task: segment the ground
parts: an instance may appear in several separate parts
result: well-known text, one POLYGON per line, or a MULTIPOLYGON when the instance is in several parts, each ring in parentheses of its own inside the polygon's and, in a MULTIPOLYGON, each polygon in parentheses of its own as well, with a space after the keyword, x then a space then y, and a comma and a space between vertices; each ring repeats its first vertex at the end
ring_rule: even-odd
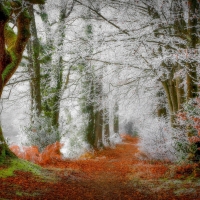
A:
MULTIPOLYGON (((0 200, 7 199, 16 200, 20 199, 27 200, 35 199, 48 200, 62 200, 66 199, 73 200, 147 200, 145 199, 154 200, 200 200, 200 179, 197 164, 180 166, 168 162, 150 161, 141 159, 141 153, 138 149, 138 138, 132 138, 124 135, 122 144, 118 144, 115 148, 104 149, 93 153, 87 153, 82 155, 80 159, 72 161, 68 160, 55 160, 51 162, 39 163, 43 167, 37 169, 41 173, 35 173, 22 170, 14 171, 11 175, 0 178, 0 200)), ((5 170, 8 166, 1 166, 0 170, 5 170)))

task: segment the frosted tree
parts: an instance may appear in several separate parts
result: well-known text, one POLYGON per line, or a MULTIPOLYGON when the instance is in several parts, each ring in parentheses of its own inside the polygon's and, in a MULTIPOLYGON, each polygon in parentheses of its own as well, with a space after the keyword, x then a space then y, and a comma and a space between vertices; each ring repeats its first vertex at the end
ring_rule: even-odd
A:
MULTIPOLYGON (((34 12, 33 7, 30 7, 29 11, 33 19, 31 26, 31 30, 32 36, 28 46, 30 75, 31 79, 30 85, 31 90, 32 114, 32 122, 30 126, 26 130, 29 141, 31 144, 38 145, 41 150, 47 145, 55 142, 60 140, 61 135, 59 131, 59 124, 60 102, 64 89, 66 89, 67 83, 63 76, 63 72, 65 67, 64 60, 64 55, 65 57, 63 46, 65 38, 66 27, 65 23, 72 11, 74 6, 74 2, 70 1, 58 2, 55 4, 50 1, 44 6, 40 6, 40 9, 35 11, 41 18, 42 22, 44 26, 45 38, 40 43, 37 33, 37 28, 35 22, 35 16, 34 12), (47 10, 48 5, 51 7, 56 6, 57 9, 52 12, 59 12, 57 19, 52 22, 51 15, 47 10), (56 37, 52 34, 56 32, 56 37), (54 41, 53 37, 57 38, 54 41)), ((68 74, 66 79, 69 79, 68 74)))
MULTIPOLYGON (((93 53, 94 49, 93 41, 94 43, 94 37, 91 11, 88 8, 87 11, 85 18, 85 38, 86 42, 85 47, 85 51, 87 52, 87 56, 88 60, 83 63, 82 68, 83 77, 82 82, 82 100, 81 102, 82 112, 85 116, 86 119, 85 126, 84 130, 86 135, 86 139, 92 147, 102 147, 103 145, 102 135, 103 133, 103 120, 102 97, 102 84, 101 71, 100 73, 96 73, 97 68, 95 65, 95 63, 89 60, 93 53)), ((88 4, 91 5, 91 2, 88 4)), ((95 5, 96 3, 93 2, 95 5)))
MULTIPOLYGON (((29 63, 28 65, 29 75, 31 79, 30 83, 31 103, 31 110, 34 112, 36 112, 36 116, 38 117, 40 116, 42 111, 41 98, 41 75, 40 68, 41 68, 40 64, 41 64, 39 59, 40 53, 40 44, 37 33, 37 30, 35 18, 33 5, 30 5, 29 8, 29 12, 32 18, 30 29, 31 31, 31 37, 28 43, 27 48, 29 63)), ((33 123, 33 118, 32 121, 33 123)))
MULTIPOLYGON (((182 109, 184 103, 197 96, 198 92, 197 82, 198 78, 198 73, 197 68, 199 61, 198 56, 198 37, 199 1, 153 1, 145 1, 101 1, 101 6, 104 7, 104 12, 100 12, 92 6, 90 6, 84 1, 76 1, 80 4, 86 7, 115 29, 105 40, 106 45, 111 45, 115 46, 115 53, 121 58, 121 62, 114 61, 109 57, 104 56, 104 62, 111 63, 122 64, 120 73, 124 72, 127 76, 126 81, 124 78, 124 83, 130 86, 133 85, 132 89, 137 90, 138 87, 143 88, 153 88, 151 97, 152 102, 155 101, 154 105, 157 109, 157 116, 169 117, 171 122, 171 126, 175 128, 179 128, 176 117, 178 112, 182 109), (149 79, 148 76, 152 79, 150 86, 139 84, 132 84, 137 82, 143 83, 149 79), (124 51, 117 52, 117 45, 123 44, 124 51)), ((139 94, 144 95, 141 88, 139 94)))

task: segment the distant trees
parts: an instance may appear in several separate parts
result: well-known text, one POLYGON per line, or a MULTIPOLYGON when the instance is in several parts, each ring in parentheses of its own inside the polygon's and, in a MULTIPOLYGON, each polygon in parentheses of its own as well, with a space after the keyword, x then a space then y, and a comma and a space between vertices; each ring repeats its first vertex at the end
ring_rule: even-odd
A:
MULTIPOLYGON (((104 38, 106 45, 116 44, 115 49, 116 58, 115 63, 123 66, 120 73, 124 72, 127 76, 124 80, 123 84, 119 83, 116 85, 130 85, 129 90, 137 90, 137 94, 143 95, 151 93, 151 99, 156 111, 152 108, 152 115, 156 113, 156 117, 170 119, 171 127, 176 128, 186 128, 184 131, 191 135, 191 132, 187 126, 180 126, 177 118, 177 114, 182 111, 183 106, 192 99, 198 97, 199 89, 199 72, 198 68, 199 64, 199 34, 200 4, 198 0, 158 1, 154 0, 130 1, 111 1, 101 2, 101 13, 92 5, 88 5, 86 1, 77 1, 79 4, 90 9, 93 13, 97 15, 108 24, 107 38, 104 38), (116 46, 123 43, 123 51, 118 50, 116 46), (123 59, 117 62, 117 56, 123 59), (145 84, 147 81, 150 85, 145 84), (126 60, 121 57, 123 55, 126 60)), ((112 58, 104 56, 104 62, 113 63, 112 58)))
MULTIPOLYGON (((127 52, 133 52, 134 61, 138 63, 138 70, 144 75, 149 69, 156 80, 155 85, 163 87, 156 95, 160 102, 162 96, 167 99, 167 112, 171 119, 172 126, 176 126, 176 116, 178 111, 180 111, 184 103, 198 96, 198 72, 197 67, 199 64, 198 54, 199 42, 198 30, 199 18, 199 1, 195 0, 187 1, 183 0, 173 1, 156 1, 152 0, 148 1, 145 0, 128 2, 124 1, 111 1, 113 0, 107 2, 119 12, 125 13, 124 9, 128 13, 115 18, 107 18, 95 10, 96 14, 107 20, 105 21, 117 29, 118 29, 119 35, 116 34, 114 42, 118 40, 124 42, 127 46, 127 52), (146 69, 143 69, 142 65, 146 66, 146 69), (134 44, 131 49, 130 44, 134 44), (163 90, 165 93, 163 96, 163 90)), ((166 116, 166 110, 159 105, 158 116, 166 116)), ((133 61, 129 55, 129 64, 134 66, 133 61)), ((133 77, 132 81, 133 81, 139 77, 133 77)))

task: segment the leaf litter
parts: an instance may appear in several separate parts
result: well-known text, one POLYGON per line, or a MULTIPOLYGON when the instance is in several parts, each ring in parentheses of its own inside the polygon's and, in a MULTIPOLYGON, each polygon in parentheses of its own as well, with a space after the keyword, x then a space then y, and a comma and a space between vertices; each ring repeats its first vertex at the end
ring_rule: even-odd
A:
POLYGON ((36 163, 43 167, 43 176, 36 176, 29 172, 20 170, 14 172, 14 176, 4 178, 0 178, 0 195, 1 199, 39 199, 43 200, 64 199, 78 200, 97 199, 113 200, 117 199, 144 200, 148 199, 157 200, 171 200, 175 199, 179 200, 189 200, 200 199, 199 178, 197 171, 199 166, 192 164, 178 166, 169 162, 146 160, 142 160, 142 152, 140 152, 137 145, 140 139, 133 138, 127 135, 122 135, 123 142, 115 146, 115 148, 105 148, 101 150, 92 152, 87 152, 78 159, 74 160, 69 160, 63 159, 59 151, 61 144, 58 143, 48 146, 41 154, 36 147, 23 148, 23 152, 16 146, 11 147, 12 151, 16 153, 19 157, 36 163))

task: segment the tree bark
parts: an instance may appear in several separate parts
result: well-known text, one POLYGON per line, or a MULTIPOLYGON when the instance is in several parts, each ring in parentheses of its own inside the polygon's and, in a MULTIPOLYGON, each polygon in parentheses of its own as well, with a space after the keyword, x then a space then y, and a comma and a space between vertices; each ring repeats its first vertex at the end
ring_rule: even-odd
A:
POLYGON ((170 116, 171 126, 173 127, 175 126, 174 122, 175 124, 175 114, 173 102, 173 98, 176 98, 174 97, 170 96, 175 94, 173 92, 175 91, 171 88, 170 90, 170 87, 173 87, 169 85, 169 81, 168 80, 162 81, 162 84, 166 94, 167 98, 167 100, 169 108, 169 112, 170 116))
POLYGON ((110 145, 110 134, 109 119, 109 115, 107 109, 104 109, 103 116, 104 114, 103 125, 104 129, 103 133, 104 131, 104 136, 106 144, 109 145, 110 145))
MULTIPOLYGON (((182 108, 183 106, 183 104, 185 100, 184 94, 185 94, 183 86, 183 81, 181 77, 179 76, 177 77, 176 78, 176 90, 177 96, 178 108, 179 112, 182 108)), ((181 69, 180 65, 177 63, 177 71, 180 71, 181 69)))
MULTIPOLYGON (((30 36, 30 18, 29 14, 26 9, 25 10, 21 4, 21 1, 9 1, 5 4, 0 2, 0 99, 2 94, 4 87, 10 79, 18 67, 21 61, 24 50, 30 36), (17 30, 17 34, 10 28, 8 23, 9 19, 13 17, 14 14, 17 19, 17 25, 16 23, 17 30)), ((14 153, 11 152, 4 138, 2 130, 0 125, 0 158, 2 162, 7 157, 16 157, 14 153)), ((33 3, 36 4, 45 2, 42 0, 29 0, 33 3)))
POLYGON ((31 84, 30 82, 32 93, 32 98, 33 105, 31 106, 35 106, 34 111, 35 109, 38 117, 39 117, 41 113, 42 109, 41 108, 41 96, 40 83, 41 81, 39 57, 40 51, 40 46, 37 34, 36 24, 35 21, 35 17, 33 9, 33 5, 32 5, 30 6, 29 7, 29 12, 32 19, 30 28, 31 32, 31 40, 29 40, 28 50, 30 62, 29 73, 30 71, 31 80, 31 84))
POLYGON ((103 129, 103 110, 98 110, 97 112, 96 110, 95 117, 95 140, 94 147, 99 148, 103 147, 102 135, 103 129))
POLYGON ((191 66, 193 65, 188 64, 187 69, 187 75, 186 79, 187 83, 187 101, 189 101, 189 100, 198 96, 197 91, 198 93, 197 78, 196 66, 191 66))
MULTIPOLYGON (((189 39, 188 44, 189 50, 190 50, 194 51, 198 42, 197 27, 198 19, 199 18, 195 17, 196 13, 199 9, 199 2, 196 0, 189 0, 188 3, 189 9, 188 28, 188 37, 189 39)), ((187 64, 187 98, 188 102, 191 98, 193 98, 197 97, 198 88, 197 84, 197 80, 196 63, 194 62, 187 64)))
POLYGON ((16 158, 17 157, 9 148, 4 138, 1 126, 0 124, 0 163, 6 161, 4 160, 8 157, 12 158, 16 158))
POLYGON ((119 112, 118 114, 119 108, 118 103, 115 103, 114 110, 114 133, 119 133, 119 112))
POLYGON ((160 119, 160 117, 166 117, 167 115, 166 102, 165 98, 166 99, 165 95, 164 94, 165 90, 164 92, 163 89, 160 89, 160 91, 156 93, 158 94, 156 95, 158 99, 157 111, 157 115, 160 119))

